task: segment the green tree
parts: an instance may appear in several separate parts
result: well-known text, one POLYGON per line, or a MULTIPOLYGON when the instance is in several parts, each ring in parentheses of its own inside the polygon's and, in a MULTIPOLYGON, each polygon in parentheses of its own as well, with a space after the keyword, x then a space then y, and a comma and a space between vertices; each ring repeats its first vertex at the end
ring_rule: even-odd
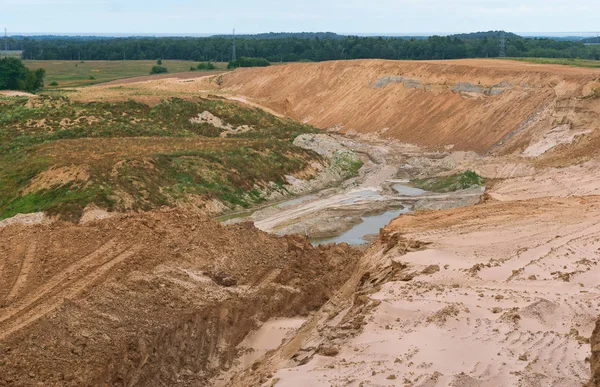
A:
POLYGON ((151 70, 150 74, 159 74, 168 73, 168 69, 166 67, 160 66, 156 65, 158 66, 153 66, 151 70))
POLYGON ((22 63, 20 59, 10 57, 6 58, 0 59, 0 89, 19 90, 23 90, 33 92, 43 87, 44 85, 45 69, 39 69, 34 71, 30 70, 22 63))

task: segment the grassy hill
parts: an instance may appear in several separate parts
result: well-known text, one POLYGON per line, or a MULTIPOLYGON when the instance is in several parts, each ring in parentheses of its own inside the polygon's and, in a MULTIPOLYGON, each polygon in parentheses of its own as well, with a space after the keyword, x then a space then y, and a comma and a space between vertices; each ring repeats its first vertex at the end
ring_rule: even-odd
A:
POLYGON ((5 98, 0 101, 0 219, 23 213, 45 211, 64 219, 77 220, 86 206, 92 203, 109 210, 145 210, 165 205, 170 206, 186 203, 201 207, 215 199, 229 207, 245 207, 264 200, 264 193, 273 187, 282 187, 285 175, 302 173, 310 161, 321 160, 315 153, 293 146, 292 141, 298 134, 316 131, 312 127, 276 117, 258 109, 245 107, 232 102, 202 99, 192 100, 170 99, 153 106, 131 101, 110 103, 79 103, 63 98, 41 97, 37 98, 5 98), (207 122, 192 119, 206 111, 232 127, 247 125, 247 130, 220 136, 226 130, 207 122))

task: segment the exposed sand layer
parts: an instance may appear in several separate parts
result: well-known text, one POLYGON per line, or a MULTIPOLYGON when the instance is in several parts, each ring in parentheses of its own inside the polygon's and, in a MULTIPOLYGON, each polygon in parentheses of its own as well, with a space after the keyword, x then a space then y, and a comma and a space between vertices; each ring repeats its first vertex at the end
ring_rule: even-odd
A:
POLYGON ((597 87, 600 70, 493 60, 417 61, 356 60, 285 65, 259 69, 242 69, 223 75, 222 90, 239 95, 296 119, 307 122, 321 128, 335 130, 345 133, 375 133, 410 143, 428 146, 453 146, 457 150, 504 152, 523 146, 538 133, 544 133, 558 124, 569 124, 569 130, 583 131, 596 127, 599 120, 600 105, 584 98, 590 94, 593 87, 597 87))
MULTIPOLYGON (((168 211, 109 219, 91 207, 85 225, 11 225, 0 229, 0 384, 28 385, 41 380, 47 385, 115 384, 140 385, 313 386, 557 386, 600 385, 600 323, 592 335, 600 307, 600 178, 600 101, 591 91, 600 86, 600 70, 493 60, 430 61, 420 62, 364 60, 282 65, 258 69, 241 69, 222 75, 182 79, 144 79, 121 85, 104 85, 81 89, 74 97, 87 100, 134 97, 149 102, 167 96, 189 97, 217 95, 261 107, 329 130, 357 136, 343 144, 362 156, 365 163, 360 175, 335 188, 259 212, 252 218, 261 229, 276 233, 340 230, 350 207, 350 218, 385 209, 396 200, 414 203, 414 208, 446 208, 419 204, 424 195, 432 203, 436 195, 410 191, 404 197, 392 187, 401 181, 473 169, 488 179, 489 188, 482 203, 467 208, 423 211, 401 216, 380 232, 378 239, 357 262, 357 252, 344 245, 314 248, 298 235, 280 238, 260 232, 246 224, 225 228, 196 215, 168 211)), ((66 171, 33 184, 40 187, 55 178, 70 179, 78 177, 66 171)), ((339 151, 330 139, 321 143, 325 155, 339 151)), ((38 223, 38 216, 5 222, 38 223)), ((148 148, 138 141, 129 153, 148 148)), ((441 202, 453 197, 441 193, 441 202)), ((314 145, 316 137, 303 140, 314 145)), ((116 149, 123 144, 106 144, 116 149)))
POLYGON ((600 311, 600 283, 596 272, 600 257, 600 198, 590 197, 585 199, 544 199, 507 203, 493 202, 469 208, 401 216, 388 227, 384 238, 364 256, 359 267, 363 278, 379 279, 379 286, 370 290, 367 282, 359 282, 354 292, 348 293, 346 285, 321 311, 328 316, 327 321, 318 322, 319 314, 306 324, 290 342, 265 359, 259 369, 241 376, 235 383, 249 386, 275 369, 271 380, 277 380, 276 386, 334 385, 369 386, 395 385, 440 386, 574 386, 587 382, 591 374, 586 360, 590 355, 589 339, 600 311), (405 238, 430 243, 425 250, 410 252, 394 247, 393 234, 402 232, 405 238), (366 292, 374 307, 357 312, 360 296, 366 292), (400 272, 382 279, 377 273, 387 266, 401 268, 400 272), (322 348, 336 348, 336 354, 324 354, 322 348))

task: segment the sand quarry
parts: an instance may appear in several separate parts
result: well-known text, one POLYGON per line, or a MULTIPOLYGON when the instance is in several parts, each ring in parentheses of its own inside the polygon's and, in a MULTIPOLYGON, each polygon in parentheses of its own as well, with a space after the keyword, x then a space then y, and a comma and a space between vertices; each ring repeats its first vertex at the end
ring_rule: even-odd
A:
POLYGON ((488 60, 414 62, 361 60, 281 65, 204 77, 147 79, 81 89, 71 97, 82 100, 107 100, 133 97, 150 103, 166 96, 217 96, 260 107, 319 127, 327 138, 365 158, 359 176, 338 186, 306 194, 283 206, 268 206, 245 216, 245 222, 223 225, 201 213, 177 209, 114 216, 81 225, 14 221, 0 229, 0 385, 245 386, 600 386, 600 271, 600 98, 600 70, 488 60), (413 178, 450 174, 469 169, 486 178, 486 190, 439 195, 393 189, 394 185, 413 178), (344 244, 311 245, 306 236, 328 237, 352 228, 366 216, 400 208, 407 208, 382 229, 370 230, 369 244, 357 248, 344 244))

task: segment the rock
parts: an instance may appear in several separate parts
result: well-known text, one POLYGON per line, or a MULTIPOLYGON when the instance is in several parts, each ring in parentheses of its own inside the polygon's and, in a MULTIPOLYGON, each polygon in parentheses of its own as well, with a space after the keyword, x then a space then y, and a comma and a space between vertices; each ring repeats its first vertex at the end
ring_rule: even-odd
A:
POLYGON ((326 347, 322 347, 318 352, 320 355, 324 356, 333 357, 338 355, 339 354, 339 350, 337 347, 333 346, 324 346, 326 347))
POLYGON ((440 271, 440 266, 438 265, 431 265, 427 267, 422 271, 422 274, 426 275, 430 275, 440 271))

